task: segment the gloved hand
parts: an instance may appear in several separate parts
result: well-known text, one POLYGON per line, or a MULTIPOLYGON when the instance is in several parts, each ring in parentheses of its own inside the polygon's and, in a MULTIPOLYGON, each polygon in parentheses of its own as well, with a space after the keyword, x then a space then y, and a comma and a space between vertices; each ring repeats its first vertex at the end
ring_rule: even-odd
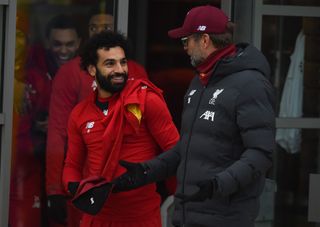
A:
POLYGON ((55 222, 61 224, 66 224, 67 215, 66 198, 64 195, 48 195, 47 199, 48 213, 49 218, 55 222))
POLYGON ((216 179, 212 179, 214 180, 205 180, 198 183, 197 185, 199 188, 199 190, 193 194, 189 195, 181 194, 183 193, 178 193, 175 195, 176 197, 181 199, 181 203, 192 202, 201 202, 207 199, 208 199, 212 198, 213 194, 217 191, 218 187, 218 184, 216 179))
POLYGON ((78 182, 69 182, 68 185, 68 191, 72 196, 73 197, 76 193, 80 183, 78 182))
POLYGON ((119 164, 128 170, 126 172, 117 178, 113 181, 114 185, 113 193, 114 192, 126 191, 131 190, 137 188, 146 184, 148 168, 149 167, 142 163, 136 163, 128 162, 120 159, 119 164))

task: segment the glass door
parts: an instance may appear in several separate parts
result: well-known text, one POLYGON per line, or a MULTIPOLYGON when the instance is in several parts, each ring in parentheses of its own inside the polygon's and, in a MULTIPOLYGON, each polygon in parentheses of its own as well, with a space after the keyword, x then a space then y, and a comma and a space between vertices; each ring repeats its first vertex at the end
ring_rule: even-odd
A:
POLYGON ((253 2, 252 41, 266 56, 272 68, 272 81, 275 88, 277 99, 277 111, 278 117, 276 121, 277 132, 276 133, 277 149, 274 156, 274 166, 270 177, 276 180, 277 188, 275 195, 273 210, 273 219, 269 226, 281 227, 286 226, 298 227, 305 226, 317 226, 315 222, 320 222, 309 215, 313 208, 309 206, 309 201, 317 198, 311 198, 310 192, 310 174, 320 174, 320 155, 319 145, 320 139, 319 82, 320 59, 318 53, 320 49, 320 35, 319 31, 320 21, 320 4, 313 1, 294 1, 258 0, 253 2))
MULTIPOLYGON (((104 30, 112 30, 116 29, 126 33, 127 25, 127 14, 128 2, 124 0, 119 1, 109 0, 17 0, 17 6, 12 0, 6 1, 0 0, 0 17, 6 18, 7 11, 2 10, 12 5, 16 11, 16 31, 11 39, 16 41, 9 50, 15 50, 14 70, 11 74, 13 83, 8 87, 10 91, 14 91, 13 101, 9 99, 9 92, 5 94, 4 99, 11 104, 12 113, 8 112, 13 119, 13 125, 7 135, 12 135, 12 139, 2 140, 2 148, 12 140, 12 149, 6 149, 10 156, 1 155, 1 174, 7 171, 7 182, 1 181, 1 191, 6 190, 5 200, 8 203, 2 202, 3 193, 1 193, 0 207, 1 226, 16 226, 25 227, 50 226, 55 222, 61 222, 66 211, 65 201, 62 200, 62 190, 61 175, 66 144, 62 142, 62 150, 56 142, 52 148, 56 153, 50 162, 54 159, 61 159, 61 168, 49 168, 46 159, 47 152, 46 143, 48 136, 49 102, 57 93, 52 93, 52 83, 60 68, 69 62, 77 59, 77 54, 81 51, 82 45, 92 34, 104 30), (51 207, 56 207, 55 213, 48 213, 48 195, 61 199, 49 203, 51 207), (54 186, 48 183, 48 171, 54 172, 56 177, 52 181, 54 186), (5 1, 5 6, 1 5, 5 1)), ((75 98, 77 104, 85 96, 82 88, 78 87, 75 98)), ((0 38, 5 34, 0 26, 0 38)), ((79 222, 81 218, 77 216, 72 220, 79 222)), ((10 20, 14 23, 15 12, 10 20)), ((74 65, 80 72, 79 64, 74 65)), ((0 121, 3 121, 3 115, 0 115, 0 121)), ((88 92, 91 86, 91 82, 88 86, 88 92)), ((67 213, 71 215, 69 208, 67 213)))

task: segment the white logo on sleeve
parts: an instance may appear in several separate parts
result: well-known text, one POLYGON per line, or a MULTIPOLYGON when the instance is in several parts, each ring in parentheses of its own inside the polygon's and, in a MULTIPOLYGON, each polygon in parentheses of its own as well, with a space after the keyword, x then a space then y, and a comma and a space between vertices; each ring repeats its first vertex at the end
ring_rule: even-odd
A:
POLYGON ((92 198, 91 196, 90 201, 91 205, 95 203, 93 196, 92 198))
POLYGON ((215 100, 217 99, 218 95, 222 93, 224 89, 218 89, 213 93, 213 97, 209 100, 209 104, 215 105, 215 100))
POLYGON ((200 117, 200 119, 211 120, 213 123, 214 120, 215 112, 209 111, 207 109, 207 111, 203 113, 200 117))

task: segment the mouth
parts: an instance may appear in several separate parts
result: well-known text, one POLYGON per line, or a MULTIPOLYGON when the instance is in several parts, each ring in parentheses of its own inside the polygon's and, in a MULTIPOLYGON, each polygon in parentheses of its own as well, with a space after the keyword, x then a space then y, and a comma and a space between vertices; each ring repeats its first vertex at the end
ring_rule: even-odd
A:
POLYGON ((72 56, 58 56, 57 59, 59 62, 63 64, 72 59, 72 56))
POLYGON ((111 81, 113 84, 117 83, 115 84, 119 83, 123 83, 125 80, 124 76, 120 75, 115 75, 117 76, 113 76, 111 80, 111 81))

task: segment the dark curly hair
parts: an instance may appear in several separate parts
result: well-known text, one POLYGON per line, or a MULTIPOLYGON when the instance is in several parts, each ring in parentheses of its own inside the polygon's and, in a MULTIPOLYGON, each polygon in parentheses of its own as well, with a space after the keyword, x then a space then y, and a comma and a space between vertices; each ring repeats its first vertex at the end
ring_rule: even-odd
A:
POLYGON ((84 46, 83 50, 80 55, 81 59, 81 68, 85 70, 87 70, 88 66, 91 65, 96 65, 98 61, 98 57, 97 53, 98 49, 104 49, 109 50, 110 48, 117 47, 121 47, 124 51, 127 57, 128 49, 128 44, 126 39, 122 34, 110 31, 104 31, 93 36, 88 40, 84 46))
POLYGON ((50 20, 46 26, 45 30, 45 34, 48 39, 50 35, 50 34, 53 29, 74 29, 79 37, 81 36, 80 33, 79 27, 78 26, 70 15, 62 14, 58 14, 60 15, 57 15, 50 20))

